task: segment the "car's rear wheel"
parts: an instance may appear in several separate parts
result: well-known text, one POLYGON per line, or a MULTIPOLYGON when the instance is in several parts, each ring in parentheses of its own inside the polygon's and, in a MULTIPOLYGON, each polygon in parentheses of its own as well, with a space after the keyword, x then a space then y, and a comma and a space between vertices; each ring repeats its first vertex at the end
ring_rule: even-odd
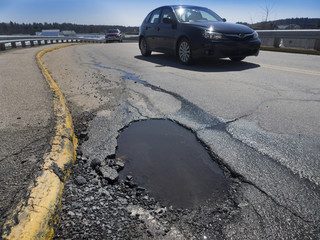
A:
POLYGON ((184 38, 180 40, 178 46, 178 54, 179 60, 180 60, 182 64, 188 65, 192 63, 192 55, 190 42, 185 38, 184 38))
POLYGON ((230 57, 231 60, 237 62, 239 62, 245 59, 247 57, 230 57))
POLYGON ((149 56, 151 55, 151 51, 150 51, 146 41, 145 38, 141 38, 140 40, 139 47, 140 45, 140 49, 142 56, 149 56))

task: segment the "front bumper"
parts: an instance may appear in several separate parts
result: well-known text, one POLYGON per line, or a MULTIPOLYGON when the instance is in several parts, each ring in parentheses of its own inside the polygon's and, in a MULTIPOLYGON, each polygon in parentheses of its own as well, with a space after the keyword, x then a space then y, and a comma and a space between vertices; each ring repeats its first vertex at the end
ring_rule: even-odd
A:
POLYGON ((106 41, 119 41, 123 38, 120 36, 107 36, 105 37, 106 41))
POLYGON ((254 39, 247 41, 206 41, 196 44, 192 47, 192 53, 194 58, 205 56, 211 56, 216 58, 239 57, 256 56, 259 54, 259 50, 261 45, 260 39, 254 39))

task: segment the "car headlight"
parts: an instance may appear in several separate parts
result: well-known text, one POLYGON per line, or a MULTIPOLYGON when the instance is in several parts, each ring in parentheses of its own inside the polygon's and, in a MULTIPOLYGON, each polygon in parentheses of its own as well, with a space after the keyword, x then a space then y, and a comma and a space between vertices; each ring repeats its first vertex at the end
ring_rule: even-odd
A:
POLYGON ((253 39, 258 39, 259 37, 258 33, 255 31, 253 33, 253 39))
POLYGON ((209 30, 205 30, 204 35, 204 37, 208 39, 219 40, 223 38, 223 35, 220 33, 209 30))

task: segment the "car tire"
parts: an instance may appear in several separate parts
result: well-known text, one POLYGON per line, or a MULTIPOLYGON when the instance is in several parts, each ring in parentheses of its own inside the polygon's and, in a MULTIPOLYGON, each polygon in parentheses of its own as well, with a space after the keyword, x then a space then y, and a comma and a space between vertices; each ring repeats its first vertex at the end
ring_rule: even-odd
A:
POLYGON ((146 41, 145 38, 141 38, 139 44, 139 46, 142 56, 145 56, 146 57, 151 55, 151 51, 150 51, 146 41))
POLYGON ((191 46, 189 40, 185 38, 184 38, 180 40, 178 44, 177 54, 179 59, 182 64, 189 65, 192 63, 192 57, 191 46))
POLYGON ((237 62, 239 62, 245 59, 247 57, 230 57, 231 60, 237 62))

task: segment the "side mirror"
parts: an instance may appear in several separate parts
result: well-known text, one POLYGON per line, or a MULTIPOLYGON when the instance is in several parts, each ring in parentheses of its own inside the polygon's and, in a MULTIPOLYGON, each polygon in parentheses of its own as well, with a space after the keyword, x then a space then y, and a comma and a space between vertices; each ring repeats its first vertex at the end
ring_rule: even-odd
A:
POLYGON ((173 22, 171 18, 163 18, 163 23, 168 24, 173 24, 173 22))
POLYGON ((222 18, 222 21, 225 22, 227 21, 226 18, 222 18))

